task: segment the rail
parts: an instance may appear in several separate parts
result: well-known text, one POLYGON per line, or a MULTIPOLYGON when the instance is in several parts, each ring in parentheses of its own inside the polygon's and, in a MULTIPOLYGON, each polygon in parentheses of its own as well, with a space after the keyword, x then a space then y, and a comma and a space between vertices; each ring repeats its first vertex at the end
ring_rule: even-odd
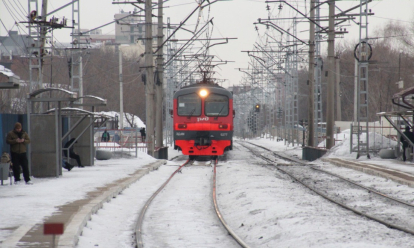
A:
POLYGON ((220 221, 224 227, 233 238, 240 246, 244 248, 248 248, 249 247, 242 239, 238 237, 236 233, 229 227, 224 219, 224 218, 219 210, 216 197, 216 172, 217 158, 214 162, 213 189, 213 202, 215 209, 217 215, 220 221))
POLYGON ((158 190, 149 198, 141 210, 137 223, 135 227, 136 243, 138 248, 143 248, 142 233, 142 227, 144 218, 146 211, 153 200, 164 188, 169 182, 175 174, 179 171, 186 165, 191 161, 189 160, 188 159, 185 163, 180 166, 158 190))

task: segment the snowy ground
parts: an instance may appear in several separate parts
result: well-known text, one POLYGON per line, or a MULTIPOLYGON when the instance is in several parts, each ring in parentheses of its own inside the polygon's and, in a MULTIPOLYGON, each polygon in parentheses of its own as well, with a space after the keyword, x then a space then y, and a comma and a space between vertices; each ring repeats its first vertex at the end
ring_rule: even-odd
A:
MULTIPOLYGON (((414 237, 358 216, 331 203, 312 193, 298 184, 285 175, 265 166, 266 163, 250 154, 245 148, 235 145, 234 150, 227 153, 227 160, 219 163, 217 183, 219 207, 226 221, 241 238, 252 247, 414 247, 414 237)), ((183 168, 182 173, 177 174, 155 200, 146 213, 143 239, 147 247, 237 247, 227 236, 217 220, 211 200, 211 167, 200 165, 183 168)), ((6 240, 12 231, 9 227, 16 227, 28 223, 41 223, 44 218, 56 210, 55 206, 61 205, 84 197, 86 192, 125 176, 155 160, 143 153, 139 153, 138 158, 97 161, 95 167, 75 168, 71 172, 64 171, 62 178, 34 179, 34 185, 0 186, 0 242, 6 240)), ((142 206, 148 198, 183 161, 169 162, 158 170, 150 173, 131 186, 110 202, 105 204, 85 227, 77 247, 133 247, 132 226, 142 206)), ((414 189, 381 178, 372 176, 348 169, 336 167, 316 160, 314 164, 325 169, 361 182, 407 201, 413 201, 414 189)), ((301 158, 301 147, 286 147, 283 143, 272 140, 257 139, 248 141, 301 158)), ((376 157, 368 161, 413 172, 409 164, 395 163, 391 160, 383 161, 376 157)), ((344 144, 335 148, 336 153, 327 156, 338 156, 345 153, 349 146, 344 144)), ((178 155, 176 151, 169 149, 169 158, 178 155)), ((356 158, 347 154, 339 157, 356 158)))

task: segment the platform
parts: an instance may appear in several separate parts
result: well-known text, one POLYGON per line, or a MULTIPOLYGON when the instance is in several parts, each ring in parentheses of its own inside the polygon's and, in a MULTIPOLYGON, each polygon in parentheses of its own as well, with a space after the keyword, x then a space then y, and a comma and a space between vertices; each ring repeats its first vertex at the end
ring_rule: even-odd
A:
MULTIPOLYGON (((151 171, 157 169, 167 161, 160 160, 145 164, 127 176, 118 179, 99 187, 94 190, 85 192, 85 196, 80 199, 72 201, 63 205, 57 204, 52 214, 44 217, 41 221, 29 218, 31 216, 25 216, 20 212, 27 208, 38 208, 41 212, 42 200, 38 199, 39 206, 27 205, 20 210, 16 207, 17 211, 9 214, 16 214, 17 219, 22 215, 26 220, 22 221, 16 220, 16 223, 4 223, 0 230, 1 231, 7 230, 11 232, 2 243, 0 241, 0 247, 5 248, 30 247, 43 247, 47 248, 51 247, 52 240, 52 236, 43 234, 43 223, 64 223, 64 231, 63 235, 57 236, 57 243, 56 247, 67 248, 75 247, 83 228, 94 213, 98 211, 104 203, 109 201, 130 185, 151 171)), ((51 180, 40 179, 34 180, 34 185, 11 185, 0 187, 0 198, 8 202, 13 201, 17 204, 24 199, 21 197, 31 198, 28 192, 33 190, 37 185, 51 182, 51 180), (15 194, 7 194, 7 189, 15 191, 15 194)), ((90 167, 89 171, 82 168, 78 168, 78 173, 83 173, 86 181, 89 177, 93 177, 93 171, 94 167, 90 167)), ((56 178, 54 183, 59 184, 62 178, 56 178)), ((74 186, 73 189, 66 190, 80 190, 74 186)), ((57 193, 65 194, 65 190, 57 193)), ((57 186, 55 191, 61 190, 57 186)), ((67 175, 73 174, 71 170, 67 175)), ((100 176, 97 172, 95 175, 100 176)))
POLYGON ((356 160, 352 161, 344 159, 338 158, 322 158, 321 160, 335 165, 361 171, 368 174, 381 177, 392 180, 401 184, 409 186, 414 188, 414 163, 400 161, 395 159, 386 160, 383 162, 389 162, 389 165, 384 165, 381 163, 374 161, 360 161, 356 160))

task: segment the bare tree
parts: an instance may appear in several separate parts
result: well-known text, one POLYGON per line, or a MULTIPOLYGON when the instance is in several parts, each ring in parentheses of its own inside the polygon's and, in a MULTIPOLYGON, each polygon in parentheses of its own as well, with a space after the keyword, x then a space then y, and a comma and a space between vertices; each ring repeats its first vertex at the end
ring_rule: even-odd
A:
MULTIPOLYGON (((99 111, 119 111, 120 106, 119 63, 118 55, 114 49, 105 48, 103 49, 91 49, 83 53, 83 81, 84 95, 92 95, 107 99, 107 106, 96 110, 99 111)), ((131 54, 123 57, 124 112, 138 116, 145 121, 145 90, 141 78, 141 58, 138 53, 131 54)), ((22 83, 19 90, 2 90, 0 101, 1 106, 0 109, 2 113, 26 113, 26 95, 30 92, 29 71, 29 62, 27 58, 14 57, 11 70, 22 79, 22 83)), ((69 70, 70 58, 67 53, 66 56, 48 56, 44 58, 43 75, 43 79, 44 87, 53 87, 69 89, 71 80, 69 70)))

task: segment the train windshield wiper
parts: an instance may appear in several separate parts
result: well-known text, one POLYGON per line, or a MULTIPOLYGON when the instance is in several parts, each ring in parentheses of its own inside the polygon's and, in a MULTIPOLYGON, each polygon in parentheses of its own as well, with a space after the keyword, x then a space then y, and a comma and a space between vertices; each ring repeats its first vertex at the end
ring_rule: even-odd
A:
POLYGON ((226 105, 224 104, 223 106, 217 115, 214 119, 217 120, 223 110, 226 105))
POLYGON ((195 111, 196 110, 195 106, 191 111, 191 112, 187 118, 190 119, 195 111))

